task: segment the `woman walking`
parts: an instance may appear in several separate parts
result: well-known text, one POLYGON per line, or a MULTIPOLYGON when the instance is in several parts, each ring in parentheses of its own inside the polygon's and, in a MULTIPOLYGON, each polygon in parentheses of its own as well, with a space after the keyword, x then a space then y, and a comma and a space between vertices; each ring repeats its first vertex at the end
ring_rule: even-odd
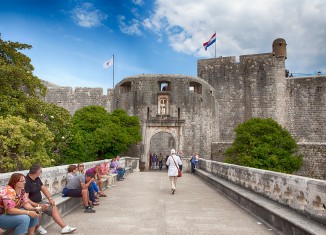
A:
POLYGON ((169 179, 171 183, 171 193, 174 194, 176 189, 176 185, 178 173, 179 165, 182 165, 182 162, 179 156, 176 155, 176 153, 175 149, 172 149, 171 152, 171 156, 168 157, 166 164, 168 167, 168 173, 169 179))

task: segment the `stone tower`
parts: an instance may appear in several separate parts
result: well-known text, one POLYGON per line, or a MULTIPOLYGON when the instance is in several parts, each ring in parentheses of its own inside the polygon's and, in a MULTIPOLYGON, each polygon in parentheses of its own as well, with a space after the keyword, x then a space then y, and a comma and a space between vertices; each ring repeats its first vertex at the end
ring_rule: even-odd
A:
POLYGON ((273 55, 277 58, 282 58, 287 59, 286 46, 287 45, 285 40, 282 38, 278 38, 274 40, 272 45, 273 51, 273 55))

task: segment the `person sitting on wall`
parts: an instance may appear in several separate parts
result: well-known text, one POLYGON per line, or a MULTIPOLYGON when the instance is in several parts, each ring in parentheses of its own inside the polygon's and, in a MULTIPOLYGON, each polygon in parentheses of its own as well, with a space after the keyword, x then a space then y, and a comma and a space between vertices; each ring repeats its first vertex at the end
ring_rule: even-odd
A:
POLYGON ((77 175, 69 181, 69 182, 63 190, 63 194, 66 196, 73 197, 82 197, 82 200, 85 208, 84 212, 87 213, 95 213, 96 211, 90 207, 89 203, 89 199, 93 197, 94 197, 94 195, 90 195, 93 191, 92 185, 90 184, 95 181, 93 172, 89 172, 85 174, 87 175, 79 174, 77 175))
POLYGON ((109 160, 105 159, 103 163, 101 164, 100 169, 100 173, 101 177, 107 177, 109 173, 109 169, 108 169, 109 167, 108 162, 109 164, 109 160))
MULTIPOLYGON (((82 175, 86 174, 84 172, 84 164, 80 163, 79 164, 78 162, 77 167, 76 175, 82 174, 82 175)), ((97 195, 96 194, 100 193, 99 192, 99 190, 94 180, 91 184, 94 191, 95 191, 95 198, 98 199, 97 195)), ((62 195, 65 196, 67 195, 62 195)))
POLYGON ((117 165, 117 169, 118 175, 122 178, 120 179, 125 179, 124 176, 124 175, 126 171, 124 166, 119 162, 120 158, 119 154, 116 158, 117 165))
POLYGON ((100 166, 101 166, 100 164, 96 164, 95 167, 93 167, 87 170, 86 173, 92 172, 92 174, 93 172, 96 180, 96 182, 99 187, 99 191, 98 192, 95 187, 94 189, 96 191, 97 191, 97 192, 100 197, 106 197, 106 196, 103 191, 103 182, 101 181, 100 166))
MULTIPOLYGON (((40 213, 39 221, 43 213, 47 214, 47 215, 52 217, 57 224, 62 228, 61 233, 64 234, 75 232, 76 228, 65 224, 62 219, 60 215, 57 207, 55 204, 55 202, 51 196, 50 192, 48 190, 43 184, 39 176, 42 174, 42 169, 40 165, 34 163, 31 167, 26 177, 25 191, 28 198, 29 198, 29 202, 33 207, 37 207, 42 206, 42 213, 40 213), (42 200, 42 196, 41 191, 48 200, 48 203, 42 200)), ((47 234, 47 232, 40 224, 36 226, 36 232, 40 234, 47 234)))
POLYGON ((123 171, 120 170, 119 172, 118 167, 118 160, 117 162, 118 157, 115 158, 111 160, 110 168, 110 172, 114 174, 118 174, 117 179, 118 181, 122 181, 124 179, 123 176, 123 171))
POLYGON ((38 215, 35 208, 30 204, 27 196, 24 189, 26 181, 24 175, 20 173, 13 173, 9 181, 7 186, 0 189, 0 228, 5 229, 14 229, 14 234, 23 234, 34 235, 35 227, 38 223, 38 215))
POLYGON ((68 172, 67 177, 66 179, 67 183, 73 178, 76 176, 77 170, 77 169, 76 165, 70 165, 68 168, 68 172))

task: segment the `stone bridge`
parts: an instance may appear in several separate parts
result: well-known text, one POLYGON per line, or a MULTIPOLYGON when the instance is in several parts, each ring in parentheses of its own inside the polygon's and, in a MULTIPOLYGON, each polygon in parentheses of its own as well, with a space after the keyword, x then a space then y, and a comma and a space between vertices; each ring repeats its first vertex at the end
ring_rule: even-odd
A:
MULTIPOLYGON (((125 165, 134 173, 128 175, 125 181, 117 182, 106 182, 112 186, 106 190, 108 198, 101 198, 100 206, 96 207, 96 214, 84 214, 81 208, 80 200, 72 204, 69 199, 65 202, 60 202, 60 192, 67 166, 47 168, 43 170, 42 181, 46 182, 52 194, 59 193, 57 201, 63 205, 59 208, 64 217, 64 221, 68 224, 78 228, 75 234, 176 234, 288 234, 311 234, 326 235, 326 229, 326 181, 238 166, 207 160, 200 160, 200 166, 195 175, 188 174, 189 168, 188 159, 183 159, 185 174, 178 181, 176 194, 172 196, 166 171, 138 172, 138 159, 124 158, 125 165)), ((45 225, 49 234, 59 234, 61 230, 58 225, 48 220, 45 225)), ((0 185, 6 184, 6 180, 11 174, 0 174, 0 185)), ((89 168, 98 162, 90 162, 85 164, 89 168)))

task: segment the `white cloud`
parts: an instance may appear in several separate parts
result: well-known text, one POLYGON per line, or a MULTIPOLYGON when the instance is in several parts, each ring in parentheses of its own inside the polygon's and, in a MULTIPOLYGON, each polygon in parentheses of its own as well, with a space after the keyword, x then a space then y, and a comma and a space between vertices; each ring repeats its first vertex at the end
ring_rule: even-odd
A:
POLYGON ((320 67, 325 69, 326 41, 326 17, 322 17, 326 10, 326 2, 322 0, 290 0, 286 1, 280 0, 265 1, 257 0, 232 0, 228 1, 218 0, 204 0, 200 1, 194 0, 157 0, 152 15, 142 21, 142 26, 146 29, 154 32, 161 36, 167 36, 171 47, 176 51, 201 57, 214 57, 214 50, 212 45, 206 52, 202 46, 202 43, 208 40, 216 30, 217 38, 216 44, 217 50, 217 55, 227 56, 271 52, 273 40, 279 37, 283 38, 287 41, 288 57, 287 64, 295 70, 303 69, 308 70, 320 67))
POLYGON ((80 26, 88 28, 100 26, 101 25, 103 20, 107 19, 107 15, 102 12, 98 9, 96 9, 92 3, 88 3, 86 2, 79 6, 78 6, 71 11, 71 16, 75 23, 80 26))
POLYGON ((137 19, 133 19, 128 22, 129 23, 128 26, 125 22, 125 17, 120 15, 121 16, 118 16, 119 27, 122 32, 129 35, 138 35, 136 36, 142 35, 141 30, 138 28, 142 25, 140 23, 137 19))
POLYGON ((144 3, 144 1, 142 0, 132 0, 132 2, 136 5, 142 6, 144 3))

